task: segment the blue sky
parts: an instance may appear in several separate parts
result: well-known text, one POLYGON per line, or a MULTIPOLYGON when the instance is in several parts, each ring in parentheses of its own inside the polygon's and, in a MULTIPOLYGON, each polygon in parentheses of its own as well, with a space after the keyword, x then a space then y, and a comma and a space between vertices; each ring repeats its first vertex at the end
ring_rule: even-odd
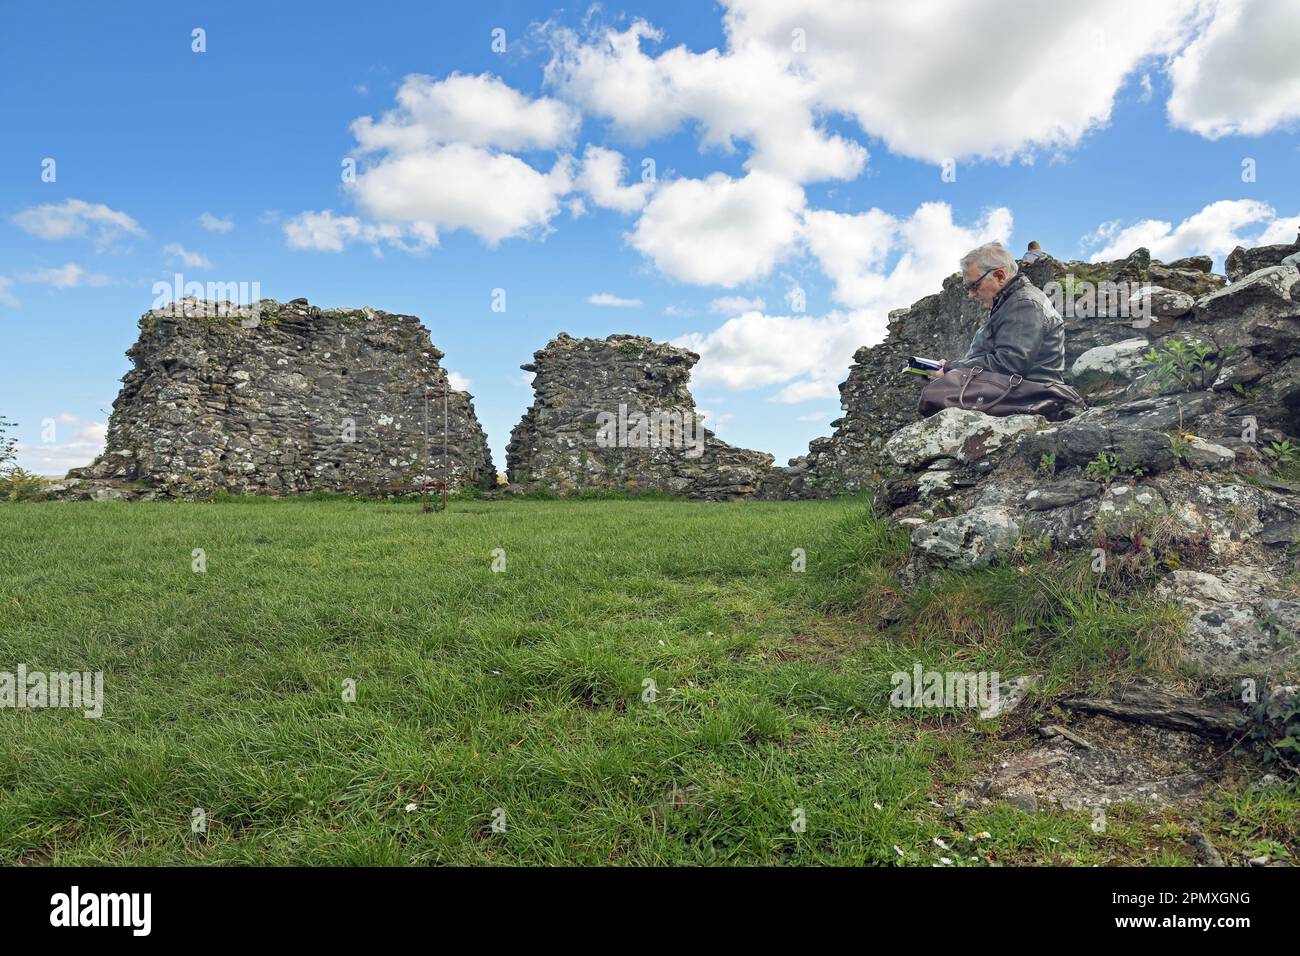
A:
POLYGON ((1023 16, 986 0, 854 5, 746 0, 562 8, 530 3, 236 3, 175 3, 9 5, 0 37, 0 98, 8 134, 0 165, 0 320, 6 345, 0 414, 19 423, 20 465, 51 474, 96 454, 138 322, 160 280, 259 282, 262 296, 419 314, 450 369, 468 383, 497 462, 532 393, 518 365, 560 331, 597 337, 624 331, 684 343, 702 353, 692 391, 723 439, 788 458, 840 415, 836 392, 854 349, 883 335, 885 313, 935 290, 969 244, 1000 237, 1018 252, 1032 238, 1063 259, 1122 255, 1145 243, 1162 259, 1203 252, 1221 259, 1237 242, 1291 241, 1300 222, 1300 13, 1282 0, 1158 0, 1139 13, 1117 0, 1087 0, 1051 16, 1023 16), (490 309, 496 288, 506 290, 506 312, 490 309), (356 179, 342 181, 341 161, 355 159, 356 179), (643 160, 654 160, 655 182, 642 182, 643 160), (41 179, 45 159, 56 161, 54 182, 41 179), (205 30, 206 50, 193 51, 195 28, 205 30), (493 51, 494 30, 504 30, 505 52, 493 51))

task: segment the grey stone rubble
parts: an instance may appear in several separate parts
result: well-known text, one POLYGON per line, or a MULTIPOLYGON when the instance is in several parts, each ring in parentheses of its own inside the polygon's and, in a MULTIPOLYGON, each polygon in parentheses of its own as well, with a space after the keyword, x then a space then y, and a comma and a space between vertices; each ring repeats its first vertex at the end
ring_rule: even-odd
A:
POLYGON ((751 496, 773 462, 770 454, 732 447, 704 428, 688 388, 690 371, 699 359, 698 354, 641 336, 612 335, 604 339, 576 339, 562 332, 521 368, 534 374, 534 401, 512 433, 507 450, 508 491, 542 490, 561 495, 587 490, 660 491, 700 499, 721 500, 751 496), (636 415, 657 415, 672 425, 636 433, 636 415))
MULTIPOLYGON (((918 419, 917 402, 923 379, 899 373, 911 355, 942 359, 963 356, 974 333, 988 313, 966 294, 956 273, 944 281, 942 291, 890 313, 885 341, 858 350, 840 391, 843 416, 832 423, 834 434, 811 441, 808 453, 772 470, 760 489, 760 497, 776 499, 826 497, 869 490, 880 480, 884 444, 897 430, 918 419)), ((1028 280, 1045 289, 1056 282, 1066 325, 1066 368, 1079 376, 1075 384, 1086 397, 1126 389, 1142 353, 1162 337, 1208 327, 1215 319, 1207 314, 1188 324, 1200 298, 1223 288, 1228 280, 1212 272, 1212 259, 1200 255, 1165 263, 1151 259, 1148 251, 1140 248, 1124 259, 1101 263, 1063 262, 1047 257, 1021 267, 1028 280), (1146 328, 1135 328, 1138 303, 1100 302, 1081 285, 1078 297, 1071 292, 1077 282, 1100 286, 1104 281, 1142 289, 1151 304, 1151 322, 1146 328)))
MULTIPOLYGON (((428 331, 416 317, 366 309, 321 310, 298 298, 286 304, 264 299, 256 308, 189 299, 141 317, 139 339, 126 354, 134 361, 111 413, 105 452, 89 466, 74 470, 51 490, 58 497, 103 499, 206 497, 216 492, 291 494, 320 491, 372 494, 443 476, 443 400, 429 399, 428 470, 425 466, 425 391, 448 389, 448 374, 439 364, 444 354, 431 344, 428 331)), ((452 487, 495 484, 495 470, 469 394, 452 389, 448 401, 448 479, 452 487)))

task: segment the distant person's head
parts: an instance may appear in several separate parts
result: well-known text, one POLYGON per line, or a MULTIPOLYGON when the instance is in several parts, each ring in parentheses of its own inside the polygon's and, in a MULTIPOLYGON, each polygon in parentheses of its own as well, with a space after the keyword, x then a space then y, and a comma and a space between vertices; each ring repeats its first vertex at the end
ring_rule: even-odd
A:
POLYGON ((1038 241, 1031 241, 1028 245, 1028 251, 1038 251, 1041 249, 1040 245, 1038 241))
POLYGON ((994 297, 1018 272, 1017 262, 1000 242, 991 242, 971 250, 960 261, 962 279, 968 294, 987 306, 991 306, 994 297))

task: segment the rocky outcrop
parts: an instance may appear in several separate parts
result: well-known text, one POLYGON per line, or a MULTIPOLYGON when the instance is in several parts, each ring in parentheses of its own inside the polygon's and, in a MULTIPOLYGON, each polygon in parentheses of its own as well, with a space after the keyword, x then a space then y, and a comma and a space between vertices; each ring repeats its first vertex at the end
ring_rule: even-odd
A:
POLYGON ((713 500, 751 496, 773 462, 772 455, 733 447, 705 428, 688 388, 690 370, 700 358, 696 353, 639 336, 613 335, 603 339, 576 339, 562 332, 521 369, 534 373, 535 400, 513 432, 507 450, 507 468, 512 490, 542 490, 561 495, 593 490, 656 491, 713 500))
POLYGON ((1228 278, 1234 281, 1268 266, 1281 264, 1285 258, 1300 253, 1300 233, 1298 232, 1296 241, 1289 244, 1278 244, 1261 246, 1249 249, 1239 246, 1235 247, 1225 260, 1225 268, 1228 278))
MULTIPOLYGON (((866 490, 880 480, 883 444, 895 431, 918 418, 916 407, 921 381, 900 373, 910 356, 943 357, 963 355, 987 312, 965 293, 958 274, 945 279, 942 291, 890 314, 886 339, 878 345, 859 349, 840 392, 844 416, 832 423, 834 435, 812 441, 808 454, 772 471, 762 490, 763 497, 823 497, 866 490)), ((1150 328, 1157 335, 1173 328, 1172 316, 1191 311, 1198 297, 1222 288, 1227 280, 1212 273, 1210 257, 1192 257, 1164 264, 1141 248, 1125 259, 1105 263, 1061 262, 1049 257, 1021 267, 1028 279, 1051 294, 1066 322, 1067 370, 1077 366, 1081 377, 1106 390, 1118 376, 1124 383, 1136 364, 1134 356, 1150 346, 1150 328), (1147 302, 1131 301, 1132 290, 1142 290, 1147 302), (1115 349, 1118 354, 1085 354, 1097 348, 1115 349)))
MULTIPOLYGON (((299 298, 283 304, 266 299, 248 308, 188 299, 141 317, 139 338, 127 353, 134 363, 112 408, 105 451, 92 465, 72 471, 61 489, 67 496, 152 497, 204 497, 216 492, 295 494, 314 491, 370 493, 443 477, 443 400, 430 398, 426 469, 425 391, 448 389, 448 373, 438 364, 444 354, 431 344, 428 331, 417 317, 372 310, 322 310, 299 298)), ((451 390, 448 405, 447 476, 452 487, 495 484, 491 455, 468 393, 451 390)))
POLYGON ((882 475, 880 502, 911 536, 912 556, 904 577, 914 580, 939 570, 983 568, 1027 547, 1100 554, 1099 574, 1107 561, 1130 562, 1161 578, 1154 594, 1188 611, 1180 656, 1184 667, 1217 678, 1281 679, 1300 669, 1300 600, 1286 583, 1300 557, 1300 489, 1272 475, 1273 468, 1300 440, 1300 271, 1288 264, 1266 266, 1223 288, 1202 293, 1176 318, 1153 322, 1147 332, 1154 358, 1136 366, 1130 342, 1092 346, 1073 366, 1107 381, 1085 413, 1056 424, 1029 415, 998 419, 953 408, 905 426, 886 439, 876 466, 882 475), (1152 395, 1148 379, 1160 369, 1167 377, 1152 395), (1200 349, 1178 351, 1177 342, 1195 342, 1200 349))

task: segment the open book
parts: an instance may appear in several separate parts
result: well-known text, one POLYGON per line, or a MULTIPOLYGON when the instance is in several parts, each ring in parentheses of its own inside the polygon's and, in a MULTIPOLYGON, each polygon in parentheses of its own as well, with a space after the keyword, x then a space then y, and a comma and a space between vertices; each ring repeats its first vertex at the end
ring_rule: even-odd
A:
POLYGON ((904 373, 908 373, 928 376, 928 373, 941 369, 943 365, 942 361, 926 358, 913 356, 909 360, 907 365, 903 370, 904 373))

